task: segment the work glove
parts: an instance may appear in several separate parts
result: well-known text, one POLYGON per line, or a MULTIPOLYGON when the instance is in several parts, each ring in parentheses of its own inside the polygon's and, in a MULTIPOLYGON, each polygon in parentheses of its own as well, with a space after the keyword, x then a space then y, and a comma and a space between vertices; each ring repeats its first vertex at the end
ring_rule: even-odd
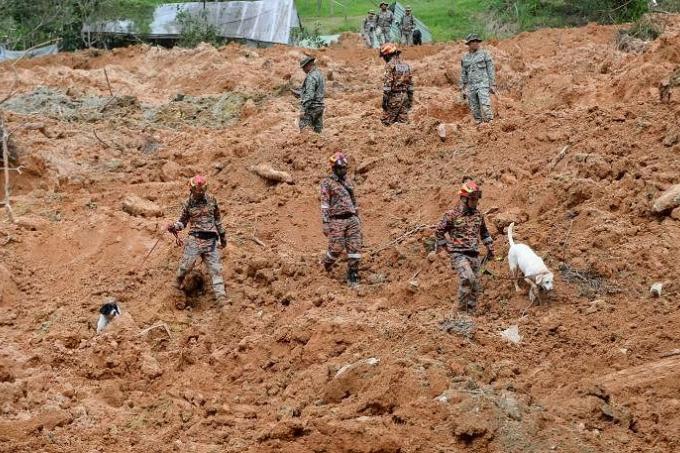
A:
POLYGON ((494 258, 495 255, 493 247, 487 247, 487 257, 489 260, 494 258))
POLYGON ((166 228, 167 231, 174 234, 175 232, 176 234, 177 230, 174 223, 170 223, 172 224, 168 224, 166 228))
POLYGON ((323 232, 324 236, 328 237, 330 232, 330 227, 328 223, 323 223, 323 232))
POLYGON ((382 103, 382 107, 383 111, 386 111, 388 109, 389 99, 388 95, 384 93, 382 103))
POLYGON ((495 86, 491 86, 489 90, 491 94, 496 94, 496 91, 495 86))
POLYGON ((222 248, 225 248, 227 245, 226 235, 224 234, 220 234, 220 244, 222 248))
POLYGON ((297 89, 291 88, 291 91, 294 97, 299 98, 301 95, 301 89, 297 89))

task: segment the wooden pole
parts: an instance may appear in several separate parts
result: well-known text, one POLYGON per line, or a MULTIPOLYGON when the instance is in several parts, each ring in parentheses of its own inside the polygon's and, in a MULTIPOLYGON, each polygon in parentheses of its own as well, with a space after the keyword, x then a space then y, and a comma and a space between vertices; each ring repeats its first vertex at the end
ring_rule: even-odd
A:
POLYGON ((0 132, 2 135, 1 141, 2 141, 3 166, 4 172, 4 202, 8 218, 11 223, 15 222, 10 203, 9 165, 9 153, 8 144, 9 134, 4 122, 4 117, 0 112, 0 132))

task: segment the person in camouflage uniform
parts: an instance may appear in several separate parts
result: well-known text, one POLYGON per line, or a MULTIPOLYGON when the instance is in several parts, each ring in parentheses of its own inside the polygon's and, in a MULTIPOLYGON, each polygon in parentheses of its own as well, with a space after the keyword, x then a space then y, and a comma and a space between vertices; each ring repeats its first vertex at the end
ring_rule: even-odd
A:
POLYGON ((375 11, 370 10, 367 17, 364 20, 362 26, 362 37, 363 37, 367 47, 371 48, 375 47, 376 35, 375 36, 377 23, 376 22, 377 18, 376 19, 375 11))
POLYGON ((378 43, 381 45, 391 41, 391 28, 394 18, 392 11, 388 9, 389 4, 383 1, 380 5, 381 10, 378 14, 377 21, 376 34, 378 39, 378 43))
POLYGON ((382 104, 383 112, 382 121, 384 125, 388 126, 396 122, 404 123, 408 121, 408 112, 412 106, 413 98, 413 84, 410 66, 401 60, 400 55, 400 50, 393 43, 388 43, 381 46, 380 51, 380 56, 386 61, 383 88, 383 100, 382 104))
POLYGON ((325 270, 329 273, 344 250, 347 251, 348 262, 347 281, 352 286, 359 282, 359 275, 358 270, 361 257, 362 241, 361 223, 358 214, 358 209, 352 183, 347 178, 348 160, 342 152, 338 152, 329 158, 333 174, 323 179, 320 188, 320 192, 323 233, 329 239, 328 249, 323 261, 325 270))
POLYGON ((405 9, 405 14, 402 19, 399 25, 400 30, 401 34, 401 44, 410 46, 413 45, 413 32, 415 28, 415 20, 412 14, 412 9, 409 5, 405 9))
POLYGON ((300 98, 301 108, 299 127, 301 131, 306 128, 311 126, 316 133, 321 133, 323 128, 324 99, 325 93, 325 80, 323 75, 314 64, 316 58, 308 56, 301 60, 300 66, 307 75, 299 91, 293 91, 294 94, 300 98))
POLYGON ((477 204, 482 195, 479 187, 473 180, 466 178, 459 192, 460 204, 445 214, 435 231, 437 250, 444 245, 450 254, 453 269, 457 271, 459 278, 459 287, 458 291, 459 309, 475 309, 480 290, 479 279, 480 264, 479 251, 479 237, 487 248, 487 258, 493 258, 493 241, 486 226, 483 215, 477 210, 477 204))
POLYGON ((493 120, 493 113, 491 105, 491 94, 495 94, 495 70, 492 58, 488 51, 480 49, 481 39, 477 34, 471 34, 466 37, 465 41, 470 51, 461 58, 461 72, 460 87, 463 100, 467 99, 474 118, 477 123, 490 122, 493 120))
POLYGON ((217 246, 218 240, 222 248, 226 247, 226 234, 221 221, 221 216, 217 201, 214 197, 206 193, 207 183, 205 177, 198 175, 190 179, 190 196, 184 204, 178 221, 167 226, 167 230, 175 235, 185 228, 189 227, 189 233, 185 243, 176 278, 176 287, 181 290, 186 276, 200 256, 205 263, 211 277, 213 290, 219 306, 223 306, 227 300, 224 281, 222 275, 222 268, 220 254, 217 246))

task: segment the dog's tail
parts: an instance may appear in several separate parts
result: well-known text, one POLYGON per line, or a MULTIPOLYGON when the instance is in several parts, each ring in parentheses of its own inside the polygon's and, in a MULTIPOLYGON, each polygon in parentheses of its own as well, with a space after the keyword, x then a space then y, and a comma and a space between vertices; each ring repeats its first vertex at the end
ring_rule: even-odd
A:
POLYGON ((513 222, 509 225, 507 235, 508 233, 508 240, 511 247, 515 245, 513 239, 513 232, 514 222, 513 222))

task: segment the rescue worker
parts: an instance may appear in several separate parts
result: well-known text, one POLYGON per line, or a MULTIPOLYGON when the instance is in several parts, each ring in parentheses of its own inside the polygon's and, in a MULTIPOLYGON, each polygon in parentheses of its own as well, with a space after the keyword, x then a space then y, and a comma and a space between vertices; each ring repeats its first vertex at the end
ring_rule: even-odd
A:
POLYGON ((482 213, 478 211, 477 206, 482 194, 481 190, 474 180, 465 178, 459 192, 460 202, 456 207, 445 214, 435 231, 437 251, 445 246, 450 255, 452 267, 458 274, 459 280, 458 299, 459 309, 476 309, 477 299, 480 291, 479 278, 480 265, 479 250, 479 238, 487 249, 487 258, 490 259, 494 257, 493 241, 486 226, 482 213))
POLYGON ((348 161, 345 155, 341 152, 336 152, 329 159, 333 175, 328 176, 322 180, 320 188, 321 208, 323 232, 329 241, 328 249, 323 261, 325 271, 330 272, 343 251, 347 251, 348 262, 347 281, 350 286, 356 285, 359 281, 359 263, 361 258, 362 242, 361 222, 358 216, 358 208, 352 183, 347 179, 348 161))
POLYGON ((482 40, 477 34, 471 34, 466 37, 465 43, 470 51, 461 58, 461 74, 460 87, 463 100, 467 99, 472 113, 477 124, 493 121, 493 113, 491 105, 491 94, 495 94, 496 85, 494 64, 491 56, 488 51, 480 48, 482 40))
POLYGON ((383 99, 382 104, 383 112, 382 121, 384 125, 388 126, 396 122, 400 122, 404 123, 408 121, 408 112, 411 108, 413 100, 413 84, 411 70, 410 66, 401 60, 400 55, 401 52, 395 44, 388 43, 381 46, 379 52, 380 57, 386 62, 383 87, 383 99))
MULTIPOLYGON (((221 216, 217 201, 212 195, 207 194, 207 179, 203 176, 197 175, 189 180, 190 192, 189 198, 183 205, 179 220, 167 226, 167 231, 176 234, 185 228, 189 227, 189 233, 186 240, 176 277, 176 288, 181 290, 186 276, 200 256, 206 265, 211 278, 213 290, 218 306, 222 307, 227 303, 227 299, 223 277, 220 254, 217 248, 218 241, 222 248, 227 247, 226 234, 221 220, 221 216)), ((183 304, 178 304, 178 308, 183 308, 183 304)))
POLYGON ((401 36, 401 44, 404 45, 410 46, 414 44, 413 39, 413 32, 415 28, 415 20, 412 14, 412 9, 409 5, 405 9, 405 13, 399 25, 401 36))
POLYGON ((324 99, 325 93, 325 80, 323 75, 315 65, 315 58, 311 56, 307 56, 300 61, 300 66, 307 75, 300 90, 293 90, 293 93, 300 98, 301 110, 299 125, 300 131, 311 126, 316 133, 321 133, 323 128, 324 99))
POLYGON ((376 35, 376 21, 377 19, 374 10, 369 10, 368 15, 364 20, 362 26, 362 37, 363 37, 367 47, 371 48, 375 47, 376 35))
POLYGON ((388 9, 389 4, 385 2, 381 2, 380 7, 381 11, 378 13, 377 22, 376 33, 378 40, 378 44, 381 45, 391 41, 391 28, 394 18, 392 11, 388 9))

